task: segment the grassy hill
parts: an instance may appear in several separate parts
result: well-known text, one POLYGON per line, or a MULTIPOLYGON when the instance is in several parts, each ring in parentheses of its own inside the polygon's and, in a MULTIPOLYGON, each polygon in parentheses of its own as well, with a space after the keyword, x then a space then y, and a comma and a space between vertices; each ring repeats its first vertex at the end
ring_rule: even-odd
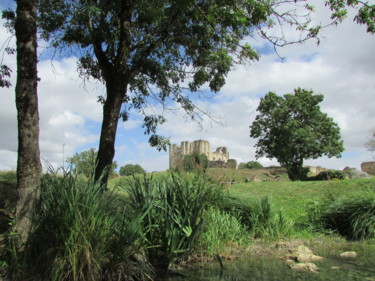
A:
POLYGON ((229 186, 227 190, 231 196, 247 200, 251 198, 267 196, 271 197, 274 203, 285 211, 288 216, 294 220, 298 220, 301 216, 305 215, 307 208, 315 203, 320 202, 325 200, 336 199, 340 197, 352 195, 363 192, 375 192, 375 177, 368 179, 355 179, 324 181, 310 181, 297 182, 287 181, 273 182, 269 181, 265 182, 256 182, 240 183, 229 186))
MULTIPOLYGON (((306 215, 307 209, 322 202, 337 199, 341 197, 353 195, 363 192, 375 192, 375 177, 364 179, 354 179, 323 181, 290 181, 284 169, 278 168, 252 169, 241 169, 237 170, 217 168, 212 168, 207 170, 207 175, 219 183, 223 184, 225 190, 229 196, 247 201, 256 198, 260 198, 266 196, 270 197, 277 208, 282 208, 285 212, 293 221, 297 221, 306 215)), ((109 186, 112 187, 119 184, 123 185, 132 177, 121 177, 110 180, 109 186)), ((169 172, 160 172, 152 174, 156 177, 165 175, 169 172)))

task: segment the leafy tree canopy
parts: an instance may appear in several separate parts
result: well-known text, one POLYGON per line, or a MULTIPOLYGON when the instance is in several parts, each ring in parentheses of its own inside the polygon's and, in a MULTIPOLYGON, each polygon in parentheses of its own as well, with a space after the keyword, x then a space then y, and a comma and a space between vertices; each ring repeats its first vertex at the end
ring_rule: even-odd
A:
MULTIPOLYGON (((91 177, 95 169, 97 155, 97 151, 93 148, 91 148, 87 150, 80 153, 76 153, 71 157, 66 160, 67 163, 69 163, 76 174, 83 175, 87 177, 91 177)), ((111 166, 110 173, 108 174, 112 175, 116 173, 115 171, 117 168, 117 163, 118 162, 114 161, 111 166)))
POLYGON ((124 166, 120 167, 119 174, 122 176, 130 176, 136 174, 142 174, 146 172, 139 164, 127 164, 124 166))
POLYGON ((276 158, 280 164, 286 168, 290 179, 295 180, 302 180, 307 174, 303 168, 303 159, 315 159, 325 155, 329 157, 339 157, 344 150, 338 125, 327 114, 322 113, 318 104, 323 100, 323 95, 314 95, 312 91, 299 88, 294 90, 294 93, 287 94, 282 97, 270 92, 261 100, 257 110, 259 113, 250 127, 250 137, 258 139, 256 146, 256 157, 276 158))
MULTIPOLYGON (((2 46, 0 49, 1 52, 4 52, 8 54, 14 54, 16 50, 9 45, 12 38, 15 33, 15 19, 16 15, 14 11, 10 10, 5 10, 3 11, 2 12, 2 18, 6 20, 5 24, 4 25, 7 29, 12 35, 5 40, 5 42, 1 42, 2 46)), ((0 62, 0 88, 4 88, 4 87, 8 88, 12 85, 9 79, 11 75, 12 71, 6 64, 3 64, 3 59, 1 59, 0 62)))
POLYGON ((375 32, 375 4, 370 5, 367 1, 349 0, 329 0, 325 2, 330 8, 333 12, 331 16, 332 20, 342 21, 347 15, 348 11, 347 7, 352 7, 358 9, 358 12, 354 19, 357 23, 367 25, 367 32, 374 34, 375 32))

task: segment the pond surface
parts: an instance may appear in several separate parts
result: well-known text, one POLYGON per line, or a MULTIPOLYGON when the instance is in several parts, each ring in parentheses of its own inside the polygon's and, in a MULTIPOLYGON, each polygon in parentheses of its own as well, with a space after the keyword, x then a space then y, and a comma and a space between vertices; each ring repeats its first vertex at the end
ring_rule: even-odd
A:
POLYGON ((317 252, 315 253, 326 258, 322 261, 315 262, 319 269, 319 273, 307 272, 299 272, 291 270, 286 262, 276 257, 262 256, 253 256, 245 259, 232 261, 224 261, 224 267, 222 271, 218 262, 206 264, 202 267, 198 265, 193 267, 185 268, 176 274, 166 277, 163 281, 249 281, 253 280, 266 281, 313 280, 330 281, 352 281, 356 280, 375 281, 375 250, 373 246, 367 245, 361 246, 349 249, 325 249, 325 254, 317 252), (339 256, 339 252, 355 250, 359 255, 355 258, 343 258, 339 256))

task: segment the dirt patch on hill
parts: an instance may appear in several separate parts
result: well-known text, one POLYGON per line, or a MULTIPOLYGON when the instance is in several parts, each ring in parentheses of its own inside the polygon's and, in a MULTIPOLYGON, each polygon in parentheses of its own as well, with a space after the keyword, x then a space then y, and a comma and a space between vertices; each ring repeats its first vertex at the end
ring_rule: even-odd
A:
POLYGON ((285 169, 278 167, 271 168, 255 169, 237 169, 239 170, 230 169, 212 168, 207 170, 207 174, 212 177, 216 180, 223 184, 229 185, 231 184, 249 182, 275 181, 280 181, 289 180, 285 169))

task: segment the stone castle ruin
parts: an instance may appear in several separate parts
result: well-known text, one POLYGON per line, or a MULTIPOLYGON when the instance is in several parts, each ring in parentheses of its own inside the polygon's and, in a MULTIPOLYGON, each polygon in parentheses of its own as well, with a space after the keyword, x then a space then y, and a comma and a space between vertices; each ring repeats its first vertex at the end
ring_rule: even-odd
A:
POLYGON ((206 155, 208 160, 210 161, 209 166, 210 168, 215 167, 228 168, 237 169, 237 162, 233 159, 229 159, 229 153, 226 147, 219 147, 212 153, 209 142, 205 140, 197 140, 192 142, 185 141, 181 142, 181 145, 174 144, 170 145, 169 150, 169 169, 173 169, 181 167, 185 156, 191 154, 195 152, 206 155))
POLYGON ((375 175, 375 161, 370 161, 372 162, 363 162, 361 165, 361 169, 362 171, 367 173, 371 175, 375 175))

